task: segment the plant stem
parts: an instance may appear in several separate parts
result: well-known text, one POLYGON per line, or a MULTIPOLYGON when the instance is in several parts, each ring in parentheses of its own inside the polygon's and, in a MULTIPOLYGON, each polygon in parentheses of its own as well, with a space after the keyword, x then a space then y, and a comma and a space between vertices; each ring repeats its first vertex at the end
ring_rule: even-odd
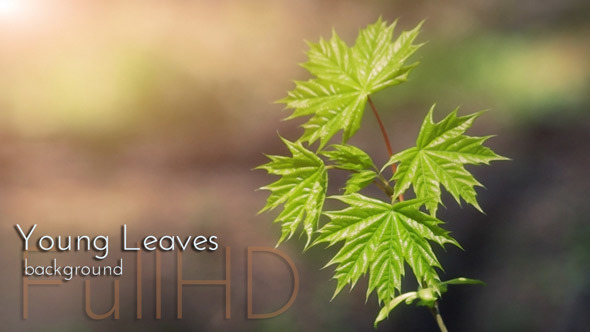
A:
MULTIPOLYGON (((387 194, 390 198, 393 194, 393 189, 390 185, 390 184, 385 177, 381 174, 379 170, 375 167, 375 171, 378 177, 382 184, 385 188, 385 194, 387 194)), ((377 180, 374 181, 377 182, 377 180)))
MULTIPOLYGON (((378 122, 383 138, 385 142, 389 157, 393 156, 393 152, 392 148, 390 144, 389 138, 383 123, 375 106, 371 98, 369 96, 367 99, 370 106, 378 122)), ((392 174, 395 174, 396 170, 396 164, 392 164, 391 166, 392 172, 392 174)), ((399 200, 403 202, 404 198, 403 194, 399 194, 399 200)))
POLYGON ((374 181, 373 181, 385 194, 391 197, 392 193, 393 193, 391 189, 387 186, 376 180, 374 181))
POLYGON ((438 303, 436 300, 434 303, 434 306, 431 308, 429 308, 431 313, 436 321, 441 332, 448 332, 448 330, 445 325, 439 310, 438 303))
POLYGON ((386 130, 380 117, 372 100, 369 96, 368 101, 375 116, 377 120, 387 148, 390 158, 393 154, 392 148, 390 144, 390 143, 386 130))

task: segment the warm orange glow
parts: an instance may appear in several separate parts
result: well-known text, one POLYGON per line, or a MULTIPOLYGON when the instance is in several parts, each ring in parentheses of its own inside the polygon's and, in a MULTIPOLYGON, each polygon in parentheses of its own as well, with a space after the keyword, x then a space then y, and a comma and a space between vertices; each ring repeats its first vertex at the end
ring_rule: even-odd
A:
POLYGON ((0 0, 0 19, 9 18, 15 18, 23 16, 27 11, 29 6, 29 2, 22 0, 0 0))

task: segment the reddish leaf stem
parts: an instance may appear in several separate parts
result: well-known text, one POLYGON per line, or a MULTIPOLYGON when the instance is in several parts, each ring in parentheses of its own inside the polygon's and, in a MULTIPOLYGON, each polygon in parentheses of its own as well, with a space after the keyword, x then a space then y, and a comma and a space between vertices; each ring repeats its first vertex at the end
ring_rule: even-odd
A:
MULTIPOLYGON (((381 119, 371 98, 369 97, 368 96, 368 101, 375 116, 377 120, 387 148, 390 158, 393 154, 392 147, 391 147, 388 135, 381 119)), ((395 165, 392 165, 394 170, 395 172, 395 165)))
MULTIPOLYGON (((377 120, 384 140, 388 151, 389 157, 393 156, 393 152, 387 132, 376 108, 371 98, 369 96, 368 98, 368 102, 377 120)), ((395 174, 396 170, 396 164, 391 164, 392 174, 395 174)), ((400 202, 404 200, 403 194, 400 194, 399 198, 400 202)))

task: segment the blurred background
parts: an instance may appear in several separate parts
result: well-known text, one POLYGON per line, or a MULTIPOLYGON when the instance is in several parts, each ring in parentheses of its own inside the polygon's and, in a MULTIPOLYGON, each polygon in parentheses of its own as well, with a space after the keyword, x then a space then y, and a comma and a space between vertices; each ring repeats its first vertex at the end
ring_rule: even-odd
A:
MULTIPOLYGON (((266 161, 262 153, 286 154, 276 132, 294 140, 301 132, 298 121, 280 122, 287 114, 276 101, 294 86, 291 80, 310 77, 297 63, 305 62, 306 41, 330 36, 332 27, 351 45, 359 29, 381 17, 405 29, 427 19, 419 40, 428 43, 412 58, 421 62, 407 83, 378 93, 374 99, 386 123, 395 151, 412 146, 427 109, 436 102, 438 119, 460 104, 463 114, 489 108, 470 131, 472 135, 498 134, 488 143, 495 151, 514 160, 471 169, 487 188, 478 190, 485 216, 468 206, 460 208, 448 196, 441 217, 465 249, 438 250, 444 268, 443 279, 465 276, 485 280, 488 286, 458 286, 451 288, 439 304, 450 331, 586 331, 590 323, 590 175, 590 2, 581 0, 499 1, 470 0, 432 1, 179 1, 78 1, 0 0, 0 224, 1 272, 0 331, 101 331, 105 330, 146 331, 370 331, 378 308, 375 296, 365 302, 366 280, 329 302, 335 287, 331 268, 320 270, 335 252, 318 247, 301 254, 303 242, 296 239, 280 246, 296 262, 301 278, 300 293, 290 310, 269 320, 245 320, 246 246, 274 246, 281 232, 272 222, 273 214, 256 215, 268 193, 254 190, 274 180, 254 167, 266 161), (13 226, 29 227, 37 223, 36 235, 110 235, 111 243, 110 263, 127 256, 128 275, 121 280, 121 319, 92 322, 84 313, 83 283, 80 277, 60 287, 35 287, 30 290, 29 320, 21 320, 21 242, 13 226), (132 241, 148 235, 218 235, 221 246, 232 247, 232 319, 223 319, 223 293, 219 287, 193 287, 184 291, 184 320, 176 320, 174 254, 163 254, 163 320, 154 320, 153 256, 145 255, 144 294, 144 320, 135 319, 134 256, 116 251, 121 225, 127 223, 132 241)), ((267 313, 279 307, 289 298, 290 272, 278 258, 260 255, 255 262, 255 287, 254 311, 267 313)), ((438 331, 428 310, 401 305, 379 327, 378 331, 438 331)), ((185 277, 195 279, 223 279, 223 250, 210 254, 185 254, 185 277)), ((352 142, 368 150, 379 165, 388 157, 372 114, 366 111, 362 128, 352 142)), ((112 297, 112 278, 94 280, 93 309, 99 313, 109 310, 112 297)), ((63 263, 95 264, 90 253, 58 254, 63 263)), ((37 254, 36 263, 49 264, 48 254, 37 254)), ((413 287, 410 275, 407 291, 413 287)))

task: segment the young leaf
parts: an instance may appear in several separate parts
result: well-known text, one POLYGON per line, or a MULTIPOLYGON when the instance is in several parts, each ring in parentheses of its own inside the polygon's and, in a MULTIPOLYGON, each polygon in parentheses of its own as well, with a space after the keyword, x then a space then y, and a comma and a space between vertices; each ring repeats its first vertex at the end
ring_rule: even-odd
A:
POLYGON ((452 279, 439 283, 439 287, 442 293, 446 292, 447 290, 447 286, 450 285, 485 285, 483 281, 475 279, 471 279, 463 277, 458 277, 460 278, 456 278, 452 279))
POLYGON ((307 236, 307 245, 311 240, 311 235, 317 229, 319 220, 325 199, 328 178, 324 162, 312 152, 308 150, 299 142, 291 142, 281 137, 291 153, 293 157, 277 156, 269 156, 270 162, 257 168, 266 170, 269 174, 282 176, 279 180, 267 186, 261 187, 260 189, 272 191, 265 206, 260 212, 273 209, 282 204, 284 208, 274 221, 282 223, 282 234, 279 243, 291 237, 302 223, 304 231, 307 236))
POLYGON ((441 295, 447 291, 447 285, 463 284, 486 285, 482 281, 460 277, 443 282, 439 282, 437 286, 433 288, 422 288, 417 291, 406 293, 399 295, 383 306, 374 322, 374 327, 376 328, 379 322, 387 318, 389 313, 398 305, 402 302, 406 301, 406 304, 410 304, 416 300, 420 300, 416 305, 426 306, 431 308, 434 306, 435 302, 441 295))
POLYGON ((334 31, 330 41, 322 39, 317 43, 309 43, 308 61, 302 66, 317 77, 304 82, 296 81, 296 88, 289 92, 287 97, 280 101, 295 111, 289 118, 311 115, 309 121, 303 125, 305 131, 301 139, 310 143, 320 140, 320 150, 338 131, 343 130, 343 142, 347 141, 359 129, 368 96, 386 87, 401 83, 406 80, 409 73, 417 64, 404 65, 405 60, 420 46, 413 44, 421 25, 410 31, 403 32, 396 40, 392 42, 393 33, 395 24, 388 25, 380 19, 377 22, 361 30, 354 46, 349 48, 334 31))
POLYGON ((351 145, 341 144, 334 144, 330 146, 331 150, 320 151, 320 154, 329 158, 339 168, 347 170, 358 171, 372 169, 377 169, 369 155, 359 148, 351 145))
POLYGON ((329 243, 330 246, 338 242, 344 242, 343 246, 335 256, 327 265, 337 264, 334 278, 338 281, 335 294, 339 293, 346 284, 354 285, 362 275, 369 271, 369 281, 367 296, 375 290, 380 303, 389 303, 401 289, 401 281, 404 274, 404 262, 410 266, 419 283, 435 288, 440 282, 436 268, 442 268, 433 251, 430 242, 435 242, 442 246, 446 243, 459 244, 440 227, 441 221, 418 210, 426 199, 415 199, 397 203, 393 205, 358 194, 333 197, 348 205, 346 209, 324 213, 332 220, 320 230, 320 235, 315 243, 329 243))
POLYGON ((348 179, 345 185, 345 195, 355 193, 361 190, 366 187, 374 181, 378 174, 373 171, 369 170, 365 170, 355 173, 351 174, 348 179))
POLYGON ((396 306, 400 304, 404 301, 409 304, 418 298, 418 293, 414 291, 415 292, 410 292, 402 294, 394 298, 388 303, 383 306, 374 322, 374 328, 377 328, 378 323, 382 321, 388 317, 389 312, 391 312, 396 306))
POLYGON ((374 181, 378 175, 374 170, 377 169, 372 160, 365 152, 358 148, 350 145, 336 144, 331 146, 332 150, 322 151, 319 153, 329 158, 329 160, 335 163, 335 167, 353 172, 347 181, 345 187, 345 195, 357 192, 364 188, 374 181))
POLYGON ((385 167, 395 163, 400 163, 393 177, 396 182, 394 189, 394 198, 399 196, 412 185, 417 198, 428 198, 425 205, 432 215, 436 214, 438 206, 441 202, 441 183, 459 204, 460 198, 482 211, 477 201, 474 187, 482 185, 463 166, 467 164, 487 164, 494 160, 505 160, 506 158, 498 155, 488 148, 481 145, 491 136, 481 137, 470 137, 463 134, 472 124, 481 112, 466 116, 457 116, 457 108, 445 118, 436 124, 432 117, 434 105, 430 110, 423 123, 416 142, 416 146, 401 152, 391 157, 385 167))

